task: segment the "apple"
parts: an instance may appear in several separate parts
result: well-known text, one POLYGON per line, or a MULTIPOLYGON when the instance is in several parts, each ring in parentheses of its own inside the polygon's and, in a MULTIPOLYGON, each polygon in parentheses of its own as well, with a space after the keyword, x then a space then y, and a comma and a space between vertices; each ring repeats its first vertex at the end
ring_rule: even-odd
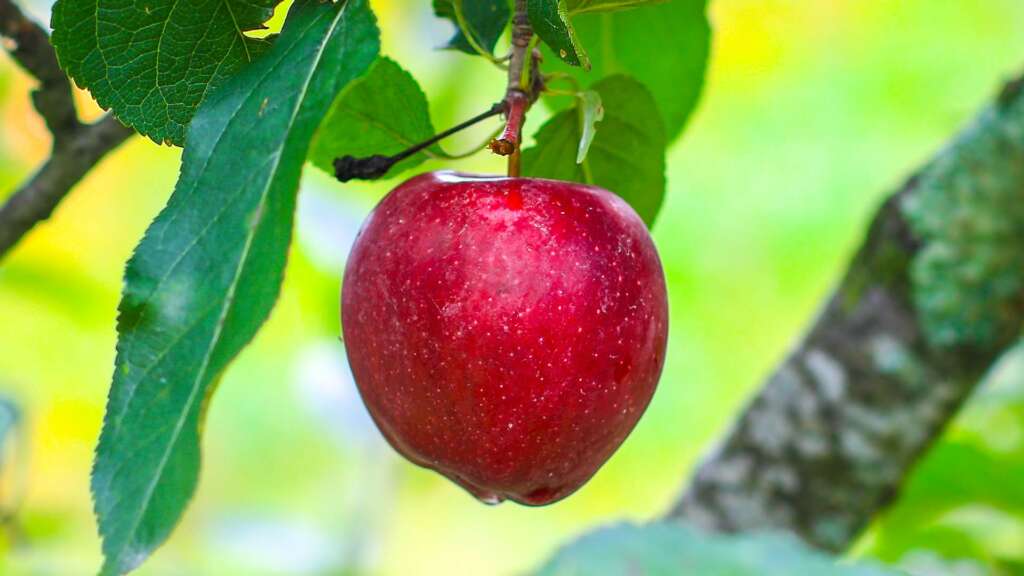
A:
POLYGON ((372 417, 390 444, 413 463, 436 470, 488 504, 508 499, 527 505, 543 505, 562 499, 582 486, 627 438, 651 400, 663 366, 667 335, 666 283, 656 249, 643 222, 625 201, 603 189, 574 183, 528 178, 483 177, 440 172, 419 175, 387 194, 364 223, 347 262, 342 291, 343 339, 357 387, 372 417))

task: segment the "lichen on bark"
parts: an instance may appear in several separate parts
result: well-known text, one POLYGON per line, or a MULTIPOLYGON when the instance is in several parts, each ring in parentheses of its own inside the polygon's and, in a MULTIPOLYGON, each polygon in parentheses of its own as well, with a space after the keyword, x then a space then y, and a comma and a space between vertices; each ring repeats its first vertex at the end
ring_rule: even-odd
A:
POLYGON ((914 303, 929 342, 936 347, 987 347, 1019 332, 1021 313, 1024 308, 1024 116, 1024 100, 1016 87, 1014 96, 1006 95, 975 122, 966 134, 938 156, 922 174, 915 194, 907 196, 902 206, 904 215, 923 244, 911 267, 914 303))
POLYGON ((684 494, 669 515, 714 531, 788 530, 820 548, 843 551, 880 510, 892 502, 916 461, 933 443, 995 361, 1018 340, 1024 315, 1024 92, 1019 82, 1009 84, 998 100, 882 205, 835 293, 798 344, 757 393, 718 446, 697 469, 684 494))

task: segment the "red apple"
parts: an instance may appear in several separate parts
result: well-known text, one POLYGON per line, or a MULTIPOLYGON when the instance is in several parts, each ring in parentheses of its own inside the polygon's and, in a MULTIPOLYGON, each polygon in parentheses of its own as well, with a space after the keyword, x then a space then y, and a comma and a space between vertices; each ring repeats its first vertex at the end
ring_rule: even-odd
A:
POLYGON ((486 503, 509 499, 528 505, 543 505, 562 499, 582 486, 624 441, 650 402, 662 369, 667 337, 667 303, 664 276, 654 244, 643 222, 625 201, 606 190, 574 183, 526 178, 481 177, 444 172, 418 176, 392 190, 371 213, 358 236, 347 263, 342 292, 342 320, 344 340, 354 377, 368 410, 390 444, 413 463, 439 471, 486 503))

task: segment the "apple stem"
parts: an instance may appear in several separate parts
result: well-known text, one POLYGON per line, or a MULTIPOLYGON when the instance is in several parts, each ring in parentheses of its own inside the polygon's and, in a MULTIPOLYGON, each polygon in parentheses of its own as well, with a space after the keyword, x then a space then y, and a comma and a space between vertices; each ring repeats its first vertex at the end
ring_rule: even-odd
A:
POLYGON ((349 155, 334 159, 335 177, 342 182, 347 182, 352 179, 373 180, 381 177, 394 165, 422 151, 443 139, 489 118, 506 112, 508 108, 507 102, 503 101, 494 104, 486 111, 424 141, 393 155, 374 155, 367 157, 356 157, 349 155))
POLYGON ((539 71, 540 53, 530 48, 534 34, 528 18, 526 0, 515 0, 515 10, 512 21, 511 53, 509 62, 508 81, 504 102, 506 106, 506 126, 500 137, 491 142, 490 147, 495 154, 509 157, 508 166, 508 176, 517 178, 520 174, 520 158, 523 126, 526 112, 537 98, 541 90, 543 82, 539 71))

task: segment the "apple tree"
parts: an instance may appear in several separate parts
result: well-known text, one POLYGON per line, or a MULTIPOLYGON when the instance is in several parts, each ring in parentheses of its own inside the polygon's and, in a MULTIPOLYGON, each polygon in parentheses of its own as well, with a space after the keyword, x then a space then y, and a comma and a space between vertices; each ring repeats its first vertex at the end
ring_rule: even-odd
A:
MULTIPOLYGON (((279 33, 261 34, 279 1, 57 0, 48 34, 9 0, 0 0, 0 31, 13 58, 40 82, 32 100, 54 138, 51 158, 0 207, 0 256, 46 217, 89 169, 133 134, 183 149, 179 182, 127 263, 117 325, 117 356, 92 476, 92 491, 105 559, 101 574, 124 574, 136 568, 172 534, 197 487, 204 417, 221 376, 269 316, 281 289, 301 174, 307 162, 343 181, 409 176, 427 157, 456 160, 442 140, 465 128, 500 116, 503 126, 474 152, 508 157, 506 175, 427 174, 396 187, 371 215, 349 261, 342 298, 343 330, 357 383, 372 415, 392 445, 413 462, 439 471, 483 500, 544 504, 566 497, 588 479, 627 436, 651 399, 664 359, 667 318, 664 278, 650 234, 665 194, 665 151, 680 138, 699 99, 712 36, 703 0, 433 0, 433 11, 456 30, 445 48, 493 63, 494 76, 474 80, 493 92, 493 105, 453 128, 435 130, 425 93, 403 64, 380 52, 380 27, 368 0, 294 0, 279 33), (78 119, 70 82, 86 89, 109 114, 93 124, 78 119), (532 109, 551 116, 531 134, 523 130, 532 109)), ((674 508, 648 525, 603 528, 560 550, 539 574, 884 574, 875 566, 837 566, 828 554, 842 553, 896 494, 905 477, 985 374, 1020 337, 1024 298, 1024 82, 1008 83, 992 104, 880 207, 842 281, 813 323, 689 481, 674 508)))

